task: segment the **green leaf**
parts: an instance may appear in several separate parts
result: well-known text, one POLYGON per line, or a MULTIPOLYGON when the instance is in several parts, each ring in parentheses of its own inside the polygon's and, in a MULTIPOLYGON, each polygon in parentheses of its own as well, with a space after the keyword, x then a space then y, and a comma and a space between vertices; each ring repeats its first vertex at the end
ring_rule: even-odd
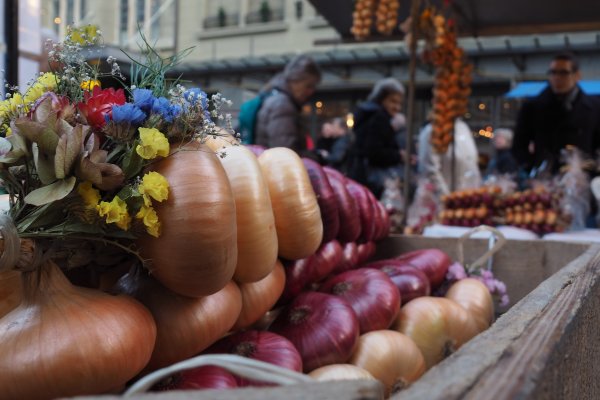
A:
POLYGON ((129 210, 137 210, 141 209, 144 201, 142 195, 135 189, 131 185, 127 185, 120 190, 117 194, 117 196, 127 203, 129 210))
POLYGON ((67 132, 60 137, 56 151, 54 162, 55 171, 57 179, 63 179, 69 175, 76 160, 83 151, 84 131, 82 125, 78 125, 69 132, 67 132))
POLYGON ((51 184, 52 182, 56 181, 57 178, 55 173, 54 158, 52 155, 48 155, 40 152, 37 143, 32 143, 32 149, 33 157, 37 173, 41 182, 45 185, 51 184))
POLYGON ((132 149, 126 153, 124 157, 122 166, 124 174, 126 179, 129 179, 135 176, 140 172, 144 165, 144 159, 141 158, 137 152, 132 149))
POLYGON ((67 179, 59 180, 49 185, 37 189, 29 193, 24 199, 26 203, 36 206, 41 206, 65 198, 73 189, 77 179, 73 176, 67 179))

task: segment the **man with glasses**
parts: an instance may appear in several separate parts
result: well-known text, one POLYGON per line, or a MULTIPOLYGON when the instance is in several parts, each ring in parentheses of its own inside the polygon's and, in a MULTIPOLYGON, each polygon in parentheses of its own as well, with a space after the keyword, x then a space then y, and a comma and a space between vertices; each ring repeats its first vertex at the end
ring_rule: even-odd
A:
POLYGON ((512 151, 519 165, 528 172, 533 168, 553 173, 557 172, 561 164, 560 155, 562 149, 569 145, 573 145, 583 151, 586 156, 595 158, 600 147, 600 100, 584 93, 578 83, 581 75, 577 60, 572 53, 557 54, 552 60, 548 72, 549 86, 536 97, 524 103, 517 117, 512 151))

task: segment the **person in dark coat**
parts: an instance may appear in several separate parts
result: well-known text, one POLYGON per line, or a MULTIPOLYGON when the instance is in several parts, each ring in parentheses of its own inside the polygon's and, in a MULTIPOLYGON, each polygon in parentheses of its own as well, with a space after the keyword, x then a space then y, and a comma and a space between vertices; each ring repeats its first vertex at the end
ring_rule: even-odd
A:
POLYGON ((288 62, 283 71, 272 79, 264 90, 270 90, 271 94, 265 98, 257 116, 255 143, 269 148, 276 147, 286 147, 292 149, 302 156, 310 156, 311 152, 307 148, 307 131, 301 121, 301 108, 315 92, 317 86, 321 79, 321 71, 311 57, 300 54, 288 62))
POLYGON ((495 150, 495 152, 487 167, 486 173, 487 175, 494 174, 516 174, 518 170, 518 166, 516 161, 511 152, 511 146, 514 134, 511 129, 499 128, 494 131, 493 143, 495 150))
POLYGON ((404 93, 404 86, 394 78, 386 78, 376 82, 366 102, 360 104, 354 114, 354 129, 355 139, 352 149, 352 165, 348 176, 364 184, 378 197, 383 191, 386 178, 401 178, 400 166, 402 162, 401 150, 396 137, 397 132, 392 123, 393 117, 401 111, 404 93))
POLYGON ((335 118, 331 121, 322 125, 321 134, 316 143, 316 150, 319 155, 322 164, 336 169, 343 173, 347 173, 347 164, 348 156, 352 142, 352 136, 348 131, 345 121, 341 118, 335 118))
POLYGON ((534 98, 524 103, 519 112, 516 123, 512 152, 521 168, 529 171, 533 168, 542 168, 552 173, 558 172, 560 165, 560 152, 568 145, 573 145, 594 159, 600 146, 600 100, 585 93, 578 84, 581 75, 576 58, 572 54, 566 53, 554 57, 548 71, 549 79, 549 87, 534 98))

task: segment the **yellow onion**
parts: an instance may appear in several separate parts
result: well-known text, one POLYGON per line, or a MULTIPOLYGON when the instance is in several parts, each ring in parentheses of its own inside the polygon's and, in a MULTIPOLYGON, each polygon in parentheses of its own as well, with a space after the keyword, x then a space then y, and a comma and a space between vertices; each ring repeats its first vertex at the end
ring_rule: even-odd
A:
POLYGON ((454 301, 467 310, 473 319, 480 333, 491 325, 494 315, 494 305, 492 297, 487 287, 479 280, 472 278, 467 278, 455 282, 446 293, 445 297, 454 301))
POLYGON ((245 147, 241 146, 227 147, 224 158, 219 158, 225 170, 230 183, 235 201, 237 225, 237 263, 233 279, 239 282, 254 282, 263 278, 273 270, 277 256, 277 236, 269 192, 259 164, 255 155, 245 147))
POLYGON ((132 296, 138 300, 148 308, 156 322, 157 332, 156 343, 146 370, 152 370, 173 364, 196 355, 218 340, 228 332, 238 318, 241 308, 241 296, 237 285, 231 281, 219 291, 206 297, 195 298, 179 295, 166 288, 143 271, 137 270, 124 276, 117 284, 117 290, 132 296))
POLYGON ((366 370, 353 364, 332 364, 320 367, 308 373, 308 375, 318 381, 358 380, 362 379, 373 380, 377 380, 366 370))
POLYGON ((437 297, 423 296, 412 300, 401 308, 399 316, 392 328, 411 338, 421 351, 428 369, 441 361, 478 333, 474 320, 464 308, 450 299, 437 297))
POLYGON ((425 361, 420 350, 412 339, 405 335, 396 331, 388 330, 378 330, 365 333, 359 337, 358 346, 349 362, 367 371, 384 385, 385 389, 388 394, 402 389, 418 379, 425 371, 425 361))
POLYGON ((168 288, 177 293, 192 297, 206 296, 222 289, 232 279, 237 260, 237 234, 235 205, 230 185, 224 170, 216 155, 204 145, 197 142, 192 142, 180 147, 172 145, 173 154, 151 165, 152 169, 165 177, 169 183, 169 196, 167 200, 155 205, 159 220, 162 226, 162 232, 159 238, 144 234, 138 241, 142 257, 150 260, 150 270, 153 276, 168 288))
POLYGON ((156 327, 151 315, 141 304, 127 296, 114 296, 92 289, 81 288, 73 286, 54 263, 47 261, 42 270, 23 274, 23 300, 19 306, 0 320, 0 398, 5 399, 49 399, 79 395, 105 393, 113 389, 121 387, 141 371, 150 358, 156 337, 156 327))
POLYGON ((274 216, 279 248, 279 255, 285 259, 294 260, 305 258, 316 252, 322 240, 323 234, 323 226, 319 206, 307 172, 301 159, 294 151, 287 148, 279 147, 265 150, 258 159, 269 189, 274 216))
POLYGON ((219 152, 223 150, 232 146, 236 146, 239 144, 239 140, 234 137, 230 132, 224 129, 219 128, 217 134, 213 135, 208 135, 204 138, 203 142, 208 148, 214 152, 219 152))
POLYGON ((233 328, 235 330, 248 327, 261 319, 275 304, 280 297, 284 289, 285 283, 285 273, 283 265, 277 259, 274 270, 260 281, 242 284, 238 284, 242 298, 242 308, 238 319, 233 328))
POLYGON ((21 295, 20 272, 13 270, 9 270, 0 272, 0 318, 18 306, 21 300, 21 295))

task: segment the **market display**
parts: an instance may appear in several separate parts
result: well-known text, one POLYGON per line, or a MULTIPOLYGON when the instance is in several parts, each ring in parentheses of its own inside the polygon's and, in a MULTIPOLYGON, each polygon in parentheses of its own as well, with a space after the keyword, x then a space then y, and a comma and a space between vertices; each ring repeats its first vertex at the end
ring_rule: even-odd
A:
MULTIPOLYGON (((492 323, 493 295, 507 295, 490 271, 464 269, 438 248, 416 250, 385 260, 373 260, 378 242, 390 235, 391 221, 388 211, 366 187, 330 168, 322 167, 286 148, 246 148, 212 122, 206 93, 177 86, 165 88, 161 69, 153 79, 141 71, 131 94, 90 84, 95 75, 78 56, 80 47, 68 41, 56 53, 72 55, 58 60, 75 76, 44 75, 21 97, 6 99, 0 161, 2 178, 9 192, 12 207, 1 223, 3 256, 0 267, 0 398, 51 398, 124 391, 129 384, 157 370, 198 355, 231 354, 262 361, 316 380, 367 377, 381 382, 388 395, 402 389, 492 323)), ((203 366, 174 374, 154 385, 154 390, 221 388, 265 385, 215 367, 203 366)), ((215 94, 212 105, 225 100, 215 94)))

